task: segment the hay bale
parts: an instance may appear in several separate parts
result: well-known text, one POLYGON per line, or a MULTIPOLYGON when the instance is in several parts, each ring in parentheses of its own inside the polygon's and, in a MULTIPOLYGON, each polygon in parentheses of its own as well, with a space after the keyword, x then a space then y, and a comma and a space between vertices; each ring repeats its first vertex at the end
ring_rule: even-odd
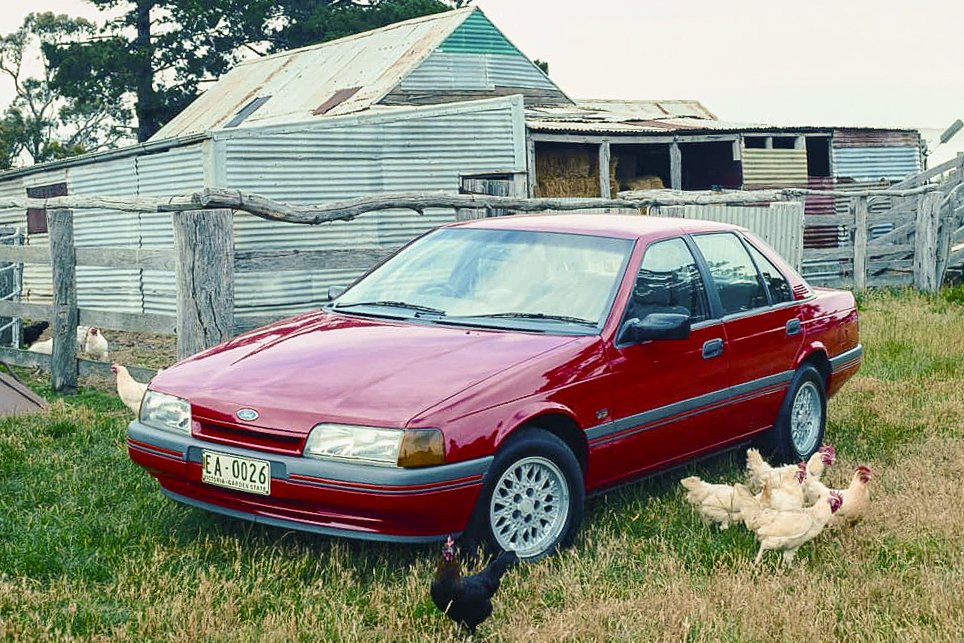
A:
POLYGON ((650 176, 642 176, 624 180, 622 183, 622 190, 643 190, 664 189, 665 187, 661 178, 658 176, 648 175, 650 176))
POLYGON ((538 177, 535 189, 535 196, 548 198, 553 197, 561 198, 590 197, 599 197, 599 191, 598 178, 571 177, 559 178, 544 178, 538 177))

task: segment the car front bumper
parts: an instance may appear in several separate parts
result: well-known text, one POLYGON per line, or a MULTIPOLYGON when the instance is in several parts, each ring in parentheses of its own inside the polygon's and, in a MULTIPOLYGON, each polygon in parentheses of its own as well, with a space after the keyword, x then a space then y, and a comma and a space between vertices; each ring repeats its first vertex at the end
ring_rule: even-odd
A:
POLYGON ((150 427, 134 420, 128 427, 127 444, 130 458, 151 473, 159 482, 165 495, 177 501, 211 511, 268 525, 343 537, 400 542, 428 542, 464 531, 481 489, 483 477, 492 460, 491 456, 457 463, 413 469, 355 464, 281 455, 258 450, 233 447, 150 427), (215 486, 201 481, 201 450, 269 461, 271 472, 271 496, 257 495, 215 486))

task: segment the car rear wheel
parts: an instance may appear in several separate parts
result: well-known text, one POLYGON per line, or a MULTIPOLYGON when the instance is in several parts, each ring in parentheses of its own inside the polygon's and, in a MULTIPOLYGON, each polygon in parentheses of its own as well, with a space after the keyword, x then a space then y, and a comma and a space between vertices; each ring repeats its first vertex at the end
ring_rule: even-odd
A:
POLYGON ((561 439, 549 432, 539 428, 526 428, 510 438, 498 452, 488 473, 466 536, 470 544, 484 544, 490 551, 514 550, 521 560, 536 560, 572 544, 583 519, 585 492, 582 471, 573 453, 561 439))
POLYGON ((789 390, 781 406, 772 434, 772 450, 784 462, 796 462, 807 459, 821 447, 825 432, 827 404, 824 381, 818 370, 812 364, 804 364, 795 373, 789 390))

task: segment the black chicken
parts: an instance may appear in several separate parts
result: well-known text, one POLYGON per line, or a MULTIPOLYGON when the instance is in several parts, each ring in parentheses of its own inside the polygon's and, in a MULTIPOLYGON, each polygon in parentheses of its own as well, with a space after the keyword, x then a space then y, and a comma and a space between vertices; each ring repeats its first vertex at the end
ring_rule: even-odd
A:
POLYGON ((454 541, 449 537, 443 547, 442 554, 431 589, 431 596, 434 604, 450 618, 474 634, 477 626, 490 616, 493 609, 491 598, 499 588, 501 579, 508 569, 519 560, 514 551, 503 552, 478 574, 462 577, 461 572, 461 565, 455 555, 454 541))
POLYGON ((29 346, 36 342, 47 328, 49 327, 49 321, 40 321, 24 326, 22 332, 23 340, 23 344, 29 346))

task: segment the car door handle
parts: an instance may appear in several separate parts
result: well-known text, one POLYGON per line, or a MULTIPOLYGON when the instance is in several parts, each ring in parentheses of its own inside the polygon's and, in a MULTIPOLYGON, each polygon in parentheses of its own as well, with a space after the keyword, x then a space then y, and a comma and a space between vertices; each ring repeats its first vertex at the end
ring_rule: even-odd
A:
POLYGON ((801 332, 802 328, 800 319, 794 318, 789 320, 786 324, 786 335, 789 336, 797 335, 801 332))
POLYGON ((720 355, 723 353, 724 345, 723 340, 719 338, 715 338, 707 341, 703 344, 702 351, 702 355, 704 359, 710 359, 720 355))

